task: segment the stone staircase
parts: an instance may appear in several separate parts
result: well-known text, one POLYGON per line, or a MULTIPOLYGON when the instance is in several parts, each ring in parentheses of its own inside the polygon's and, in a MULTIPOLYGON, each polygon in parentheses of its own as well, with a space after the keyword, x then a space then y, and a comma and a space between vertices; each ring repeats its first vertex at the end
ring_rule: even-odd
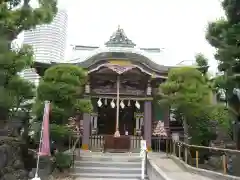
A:
POLYGON ((95 153, 88 152, 86 153, 81 153, 81 156, 76 158, 75 162, 75 166, 72 173, 73 176, 80 180, 89 180, 93 179, 98 180, 102 179, 111 180, 139 180, 141 176, 141 159, 139 155, 139 153, 131 153, 133 154, 125 153, 95 153))

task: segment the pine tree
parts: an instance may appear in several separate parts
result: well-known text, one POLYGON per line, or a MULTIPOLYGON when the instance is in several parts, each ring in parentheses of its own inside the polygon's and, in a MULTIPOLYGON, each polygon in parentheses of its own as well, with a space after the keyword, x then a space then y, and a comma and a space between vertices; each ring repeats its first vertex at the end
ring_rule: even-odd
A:
MULTIPOLYGON (((226 100, 229 106, 229 107, 236 116, 236 117, 240 117, 240 101, 234 93, 234 88, 240 88, 240 28, 240 0, 224 0, 222 3, 223 10, 225 11, 226 19, 225 17, 213 22, 209 23, 206 35, 206 38, 211 45, 216 48, 216 52, 215 57, 218 62, 218 67, 219 71, 223 72, 223 75, 216 78, 215 83, 218 88, 223 89, 226 93, 226 100)), ((238 148, 240 148, 240 144, 239 142, 238 148)))
POLYGON ((57 0, 39 0, 39 4, 38 8, 33 8, 30 4, 30 0, 0 0, 0 120, 7 120, 14 111, 14 109, 19 108, 21 104, 27 100, 32 99, 34 95, 33 88, 32 84, 22 79, 19 74, 23 69, 31 67, 33 59, 33 53, 32 48, 26 45, 21 47, 17 47, 12 43, 18 36, 21 33, 25 30, 29 30, 35 28, 37 25, 49 23, 53 20, 53 18, 57 11, 57 0))

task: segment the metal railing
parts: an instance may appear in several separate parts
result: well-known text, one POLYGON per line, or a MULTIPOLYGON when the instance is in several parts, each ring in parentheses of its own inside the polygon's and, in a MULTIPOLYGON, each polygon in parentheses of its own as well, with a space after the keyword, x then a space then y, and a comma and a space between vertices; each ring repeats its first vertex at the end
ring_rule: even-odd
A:
POLYGON ((165 139, 162 137, 157 136, 153 136, 151 139, 151 145, 152 151, 156 152, 165 151, 165 145, 166 139, 165 139))
MULTIPOLYGON (((75 164, 76 150, 78 146, 78 144, 80 148, 81 138, 83 137, 79 136, 75 139, 75 143, 73 140, 73 137, 71 140, 69 144, 71 144, 68 146, 71 146, 72 143, 72 147, 70 148, 69 149, 70 156, 71 154, 72 156, 72 166, 73 168, 75 164)), ((78 156, 80 155, 80 149, 79 147, 78 156)))
POLYGON ((220 148, 211 147, 194 145, 190 145, 185 143, 181 141, 174 141, 171 139, 166 139, 165 141, 165 145, 166 153, 174 156, 183 161, 187 164, 196 168, 198 168, 212 171, 228 175, 239 176, 240 176, 239 165, 240 167, 240 152, 239 150, 220 148))

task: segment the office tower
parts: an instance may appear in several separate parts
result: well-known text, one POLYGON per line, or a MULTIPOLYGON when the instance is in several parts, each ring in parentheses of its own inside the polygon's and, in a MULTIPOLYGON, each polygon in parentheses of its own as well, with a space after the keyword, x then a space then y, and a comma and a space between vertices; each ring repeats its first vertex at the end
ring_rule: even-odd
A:
MULTIPOLYGON (((27 31, 24 32, 24 39, 23 43, 28 44, 32 46, 34 51, 35 61, 47 63, 48 62, 59 62, 64 61, 65 52, 66 46, 67 21, 67 15, 66 11, 62 10, 59 10, 57 14, 52 23, 49 24, 39 25, 34 29, 27 31)), ((24 77, 34 82, 35 84, 35 78, 39 79, 38 75, 37 75, 33 69, 27 69, 22 72, 23 76, 24 77)))

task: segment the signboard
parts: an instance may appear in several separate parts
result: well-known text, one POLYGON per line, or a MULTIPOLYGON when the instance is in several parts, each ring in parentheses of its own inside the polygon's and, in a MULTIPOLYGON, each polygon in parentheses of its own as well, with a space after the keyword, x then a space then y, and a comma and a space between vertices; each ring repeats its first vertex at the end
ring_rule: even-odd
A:
POLYGON ((147 150, 146 140, 141 140, 141 150, 147 150))

